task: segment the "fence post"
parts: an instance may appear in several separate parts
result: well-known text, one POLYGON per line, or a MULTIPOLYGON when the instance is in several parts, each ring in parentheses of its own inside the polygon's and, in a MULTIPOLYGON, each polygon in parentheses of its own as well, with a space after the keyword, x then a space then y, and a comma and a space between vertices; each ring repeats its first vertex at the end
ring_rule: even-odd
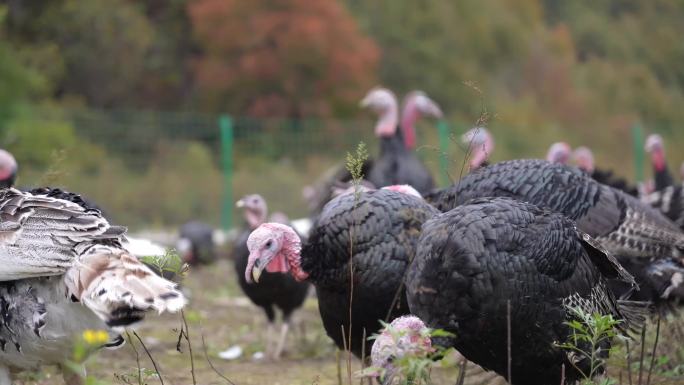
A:
POLYGON ((440 154, 439 162, 440 166, 440 177, 443 186, 447 186, 451 184, 451 181, 449 177, 449 158, 448 160, 449 152, 449 126, 446 120, 440 120, 437 125, 438 131, 440 154))
POLYGON ((223 180, 223 193, 222 200, 221 223, 223 229, 227 230, 232 226, 233 212, 233 192, 232 188, 233 166, 233 121, 229 115, 225 114, 219 117, 218 124, 220 129, 222 158, 223 180))
POLYGON ((636 181, 640 182, 644 182, 644 159, 645 157, 644 150, 645 152, 644 145, 643 131, 639 123, 634 123, 631 130, 633 143, 633 155, 635 171, 635 175, 636 181))

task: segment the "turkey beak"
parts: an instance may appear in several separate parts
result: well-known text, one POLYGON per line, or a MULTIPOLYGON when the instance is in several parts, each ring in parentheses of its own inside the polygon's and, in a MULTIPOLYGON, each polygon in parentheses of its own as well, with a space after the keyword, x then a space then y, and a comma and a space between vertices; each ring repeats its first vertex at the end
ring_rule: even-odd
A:
POLYGON ((263 266, 259 266, 258 261, 257 259, 257 262, 251 272, 253 280, 256 283, 258 283, 263 270, 263 266))
POLYGON ((236 202, 235 206, 239 208, 245 207, 246 205, 243 199, 241 199, 236 202))
POLYGON ((270 262, 273 259, 274 255, 261 256, 254 261, 254 265, 251 270, 251 276, 254 282, 258 283, 261 275, 262 275, 263 270, 270 262))

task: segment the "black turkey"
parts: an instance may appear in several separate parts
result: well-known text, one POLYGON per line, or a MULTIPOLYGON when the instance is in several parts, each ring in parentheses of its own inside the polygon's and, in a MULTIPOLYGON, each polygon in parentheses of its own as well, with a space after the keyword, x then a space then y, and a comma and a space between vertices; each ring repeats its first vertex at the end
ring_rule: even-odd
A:
MULTIPOLYGON (((554 345, 567 341, 572 332, 565 322, 575 319, 578 307, 583 313, 609 315, 620 322, 617 327, 623 334, 643 322, 643 304, 617 301, 607 285, 606 278, 621 279, 632 285, 635 281, 613 258, 597 247, 598 242, 576 228, 574 222, 557 213, 523 202, 507 198, 483 198, 473 200, 424 222, 414 261, 410 266, 406 281, 407 297, 411 313, 419 317, 430 327, 453 333, 453 337, 434 338, 433 343, 453 347, 474 363, 508 377, 508 323, 510 315, 512 385, 539 385, 560 384, 564 367, 565 384, 571 384, 589 373, 589 358, 554 345)), ((604 359, 611 343, 606 340, 596 354, 604 359)), ((582 343, 580 349, 589 350, 582 343)))
POLYGON ((679 185, 669 186, 659 191, 656 191, 642 197, 641 196, 641 201, 652 206, 660 211, 680 227, 680 229, 684 230, 684 183, 679 185))
MULTIPOLYGON (((178 311, 184 306, 185 300, 174 284, 156 275, 121 246, 126 228, 110 225, 97 209, 87 206, 79 196, 59 190, 40 189, 30 193, 10 188, 0 190, 0 211, 2 231, 0 242, 0 303, 3 309, 1 317, 4 326, 0 332, 0 384, 10 384, 9 371, 36 370, 42 364, 62 364, 70 362, 75 342, 87 329, 106 330, 111 338, 110 346, 118 346, 124 341, 119 334, 125 327, 142 320, 147 311, 178 311)), ((68 369, 64 372, 66 384, 81 384, 81 377, 70 374, 68 369)))
POLYGON ((665 155, 664 144, 662 137, 657 134, 648 135, 645 145, 645 150, 649 153, 653 169, 654 185, 655 191, 659 191, 667 187, 675 184, 674 179, 671 174, 668 167, 665 155))
POLYGON ((579 168, 589 174, 592 178, 598 182, 612 187, 622 191, 632 196, 637 197, 639 193, 637 186, 632 185, 626 180, 615 175, 612 171, 597 169, 595 166, 593 153, 588 147, 580 146, 573 153, 573 158, 578 168, 579 168))
POLYGON ((214 241, 214 230, 212 226, 200 221, 195 220, 184 223, 180 228, 176 248, 185 262, 192 265, 199 264, 208 264, 216 261, 216 251, 214 241))
MULTIPOLYGON (((423 116, 439 118, 443 115, 439 106, 422 91, 412 91, 406 95, 402 113, 401 126, 399 125, 398 104, 396 97, 390 90, 378 87, 371 90, 361 102, 361 106, 369 108, 378 113, 379 118, 375 128, 375 135, 381 140, 378 159, 369 159, 364 162, 361 172, 366 179, 364 183, 373 188, 394 185, 409 184, 423 194, 429 192, 435 185, 430 173, 415 155, 414 150, 416 143, 415 125, 418 119, 423 116)), ((303 194, 314 218, 319 214, 325 204, 333 198, 341 185, 348 185, 353 178, 345 166, 341 165, 330 170, 313 186, 308 186, 304 189, 303 194)))
MULTIPOLYGON (((559 212, 576 221, 578 228, 596 239, 611 253, 616 256, 622 265, 635 276, 642 290, 635 294, 635 299, 653 301, 657 303, 684 297, 684 264, 682 258, 684 247, 684 235, 677 226, 653 208, 618 190, 598 183, 577 168, 540 160, 512 160, 491 165, 468 175, 454 185, 431 197, 431 202, 442 211, 448 211, 474 198, 490 196, 504 196, 522 200, 559 212)), ((616 287, 621 292, 628 289, 616 287)))
POLYGON ((313 226, 308 239, 302 249, 300 239, 290 227, 279 224, 265 223, 250 235, 248 245, 251 253, 245 274, 247 279, 259 279, 264 269, 268 271, 288 271, 299 280, 307 280, 316 286, 320 314, 326 331, 340 349, 348 348, 358 357, 370 353, 370 343, 363 339, 376 333, 381 327, 380 320, 386 320, 409 312, 402 284, 407 266, 412 259, 423 222, 439 212, 420 198, 403 192, 383 189, 364 192, 343 194, 329 202, 313 226), (353 281, 353 293, 351 307, 351 346, 348 342, 350 326, 350 289, 353 281))
POLYGON ((396 98, 392 92, 383 88, 375 88, 368 93, 361 103, 362 107, 367 107, 379 114, 379 119, 376 125, 375 132, 380 141, 380 149, 378 158, 374 160, 366 176, 369 182, 378 187, 401 184, 407 184, 412 186, 422 194, 431 190, 434 186, 434 182, 430 173, 417 157, 413 151, 415 144, 415 123, 421 113, 437 118, 442 116, 438 106, 423 93, 419 91, 415 91, 407 96, 402 118, 402 126, 398 126, 398 110, 396 98))
POLYGON ((244 197, 237 202, 237 206, 243 208, 247 228, 237 239, 232 252, 235 269, 239 285, 247 297, 256 305, 262 308, 266 315, 268 322, 266 341, 266 355, 270 358, 279 359, 284 347, 289 329, 292 313, 301 307, 305 300, 309 289, 309 284, 305 282, 299 282, 289 275, 278 272, 265 272, 258 283, 248 282, 245 278, 244 272, 248 265, 249 251, 247 247, 247 240, 251 232, 266 221, 268 208, 264 198, 257 194, 252 194, 244 197), (276 342, 273 338, 274 326, 276 319, 276 308, 282 312, 282 323, 280 335, 276 342))

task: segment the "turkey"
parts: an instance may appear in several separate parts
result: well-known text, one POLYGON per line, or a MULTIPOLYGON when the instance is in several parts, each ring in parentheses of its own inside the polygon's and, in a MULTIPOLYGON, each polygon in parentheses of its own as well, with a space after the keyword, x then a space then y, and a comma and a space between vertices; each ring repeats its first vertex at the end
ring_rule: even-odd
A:
POLYGON ((475 127, 466 132, 461 138, 462 142, 468 149, 466 153, 470 153, 469 166, 469 170, 472 171, 488 165, 488 160, 494 149, 494 141, 492 136, 486 128, 482 127, 475 127))
POLYGON ((13 155, 6 150, 0 149, 0 188, 6 188, 14 186, 16 180, 18 168, 17 163, 13 155))
MULTIPOLYGON (((263 197, 257 194, 252 194, 244 197, 235 204, 244 209, 244 215, 248 228, 238 237, 233 250, 234 265, 240 287, 247 297, 256 305, 262 308, 266 315, 268 322, 266 337, 266 355, 273 359, 279 359, 282 353, 290 326, 291 317, 294 311, 300 308, 305 301, 310 284, 303 282, 299 282, 289 275, 278 272, 265 272, 258 283, 254 283, 247 280, 244 273, 248 265, 249 251, 247 247, 247 240, 251 232, 266 221, 267 213, 267 205, 263 197), (274 326, 276 319, 275 308, 282 312, 282 325, 278 341, 273 341, 274 326)), ((273 213, 275 217, 280 217, 277 213, 273 213)), ((283 221, 287 224, 287 218, 283 221)))
POLYGON ((568 143, 562 142, 556 142, 550 146, 546 156, 546 160, 553 163, 568 164, 572 155, 572 149, 568 143))
POLYGON ((361 102, 362 106, 370 109, 379 114, 379 119, 376 125, 375 132, 380 141, 380 150, 378 158, 373 161, 366 177, 374 186, 383 186, 401 184, 408 184, 412 186, 422 194, 431 190, 434 186, 434 182, 429 172, 412 151, 415 146, 415 122, 421 114, 437 118, 442 116, 441 109, 421 91, 413 91, 407 95, 402 115, 401 128, 397 123, 398 115, 397 100, 392 92, 384 88, 375 88, 369 92, 361 102))
POLYGON ((330 201, 314 224, 308 240, 303 247, 299 237, 290 227, 275 223, 264 223, 249 236, 248 243, 250 255, 245 274, 247 280, 259 280, 263 270, 289 272, 298 280, 311 282, 316 288, 320 314, 326 331, 340 349, 346 348, 359 358, 370 353, 370 343, 364 338, 372 335, 381 328, 380 320, 386 320, 408 313, 403 286, 404 275, 408 264, 412 260, 422 223, 439 212, 418 197, 399 187, 399 191, 386 189, 344 194, 330 201), (353 293, 350 305, 350 289, 353 285, 353 293))
MULTIPOLYGON (((576 228, 574 223, 560 214, 509 198, 483 198, 475 199, 425 222, 413 262, 410 266, 406 280, 406 292, 411 313, 423 320, 427 326, 453 333, 452 337, 434 337, 431 344, 455 348, 468 359, 483 367, 508 377, 508 347, 511 347, 511 385, 538 385, 561 384, 571 384, 589 374, 589 358, 556 345, 568 341, 572 331, 565 322, 577 319, 578 309, 587 314, 609 315, 619 321, 618 330, 624 335, 640 326, 644 319, 644 306, 638 303, 618 301, 607 286, 606 278, 621 279, 632 285, 635 281, 612 257, 597 246, 598 242, 576 228), (509 313, 511 344, 507 344, 509 313)), ((419 333, 409 348, 397 345, 401 354, 416 354, 432 345, 421 340, 419 333)), ((606 358, 611 341, 605 340, 595 352, 599 357, 606 358)), ((392 347, 373 347, 372 351, 392 352, 392 347)), ((421 326, 414 321, 405 323, 407 328, 414 329, 421 326)), ((580 343, 580 349, 589 350, 589 344, 580 343)), ((388 344, 380 337, 376 343, 388 344)))
MULTIPOLYGON (((684 262, 681 254, 684 249, 684 235, 676 225, 652 208, 633 197, 613 188, 598 183, 577 168, 540 160, 514 160, 497 163, 470 174, 445 190, 431 202, 441 211, 448 211, 476 197, 499 196, 515 198, 557 211, 577 222, 578 228, 596 239, 611 253, 616 256, 622 265, 635 276, 642 290, 635 294, 635 299, 648 300, 661 304, 684 297, 684 262)), ((616 283, 616 290, 627 295, 628 288, 616 283)))
MULTIPOLYGON (((418 119, 423 116, 438 118, 442 116, 441 108, 422 91, 413 91, 407 94, 402 112, 401 128, 398 124, 398 103, 395 95, 388 89, 378 87, 371 90, 360 103, 362 107, 370 108, 380 116, 375 128, 375 134, 380 140, 380 150, 378 159, 368 159, 362 166, 361 173, 367 179, 362 182, 372 188, 396 184, 410 184, 423 194, 433 189, 434 183, 429 172, 413 153, 416 142, 415 125, 418 119)), ((330 170, 313 186, 304 187, 303 195, 314 218, 320 213, 324 205, 333 198, 336 193, 349 187, 352 177, 345 166, 339 166, 330 170)))
POLYGON ((663 140, 661 136, 657 134, 652 134, 647 137, 645 145, 645 150, 650 156, 653 169, 653 173, 655 184, 655 191, 659 191, 669 186, 674 185, 674 180, 669 170, 666 162, 664 146, 663 140))
MULTIPOLYGON (((124 340, 119 334, 125 327, 142 320, 147 311, 174 312, 185 306, 185 299, 173 283, 156 275, 121 246, 125 231, 123 227, 111 226, 98 210, 89 207, 75 194, 69 199, 51 197, 49 191, 31 193, 9 188, 0 190, 0 210, 2 233, 0 241, 0 256, 2 263, 0 274, 0 303, 4 309, 1 316, 5 326, 0 332, 0 385, 11 384, 10 371, 33 370, 44 364, 62 365, 70 359, 74 341, 87 329, 108 330, 112 341, 105 346, 119 346, 124 340)), ((81 378, 64 370, 66 384, 81 384, 81 378)))
POLYGON ((681 184, 672 186, 668 186, 661 190, 653 192, 645 196, 641 197, 641 201, 657 209, 674 222, 684 231, 684 183, 681 184))
POLYGON ((216 253, 214 241, 214 229, 208 224, 198 221, 191 221, 182 225, 179 231, 179 237, 176 246, 177 250, 181 255, 184 261, 189 264, 207 264, 216 260, 216 253))
POLYGON ((593 152, 588 147, 580 146, 573 153, 573 158, 578 168, 584 171, 588 174, 595 180, 600 183, 607 185, 622 191, 632 196, 637 197, 639 194, 637 187, 629 184, 626 180, 614 175, 612 171, 608 170, 603 170, 595 168, 593 152))

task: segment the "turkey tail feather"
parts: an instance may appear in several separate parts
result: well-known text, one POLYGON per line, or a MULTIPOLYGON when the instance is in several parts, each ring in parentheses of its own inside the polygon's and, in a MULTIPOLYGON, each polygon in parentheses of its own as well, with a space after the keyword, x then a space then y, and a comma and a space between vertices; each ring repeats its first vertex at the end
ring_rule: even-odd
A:
POLYGON ((122 249, 104 246, 94 246, 88 250, 86 254, 80 257, 78 264, 67 272, 66 282, 73 299, 80 300, 86 306, 92 310, 111 327, 126 326, 141 320, 147 311, 156 310, 159 314, 166 311, 175 312, 181 309, 185 305, 186 300, 174 283, 167 280, 157 275, 140 261, 122 249))

